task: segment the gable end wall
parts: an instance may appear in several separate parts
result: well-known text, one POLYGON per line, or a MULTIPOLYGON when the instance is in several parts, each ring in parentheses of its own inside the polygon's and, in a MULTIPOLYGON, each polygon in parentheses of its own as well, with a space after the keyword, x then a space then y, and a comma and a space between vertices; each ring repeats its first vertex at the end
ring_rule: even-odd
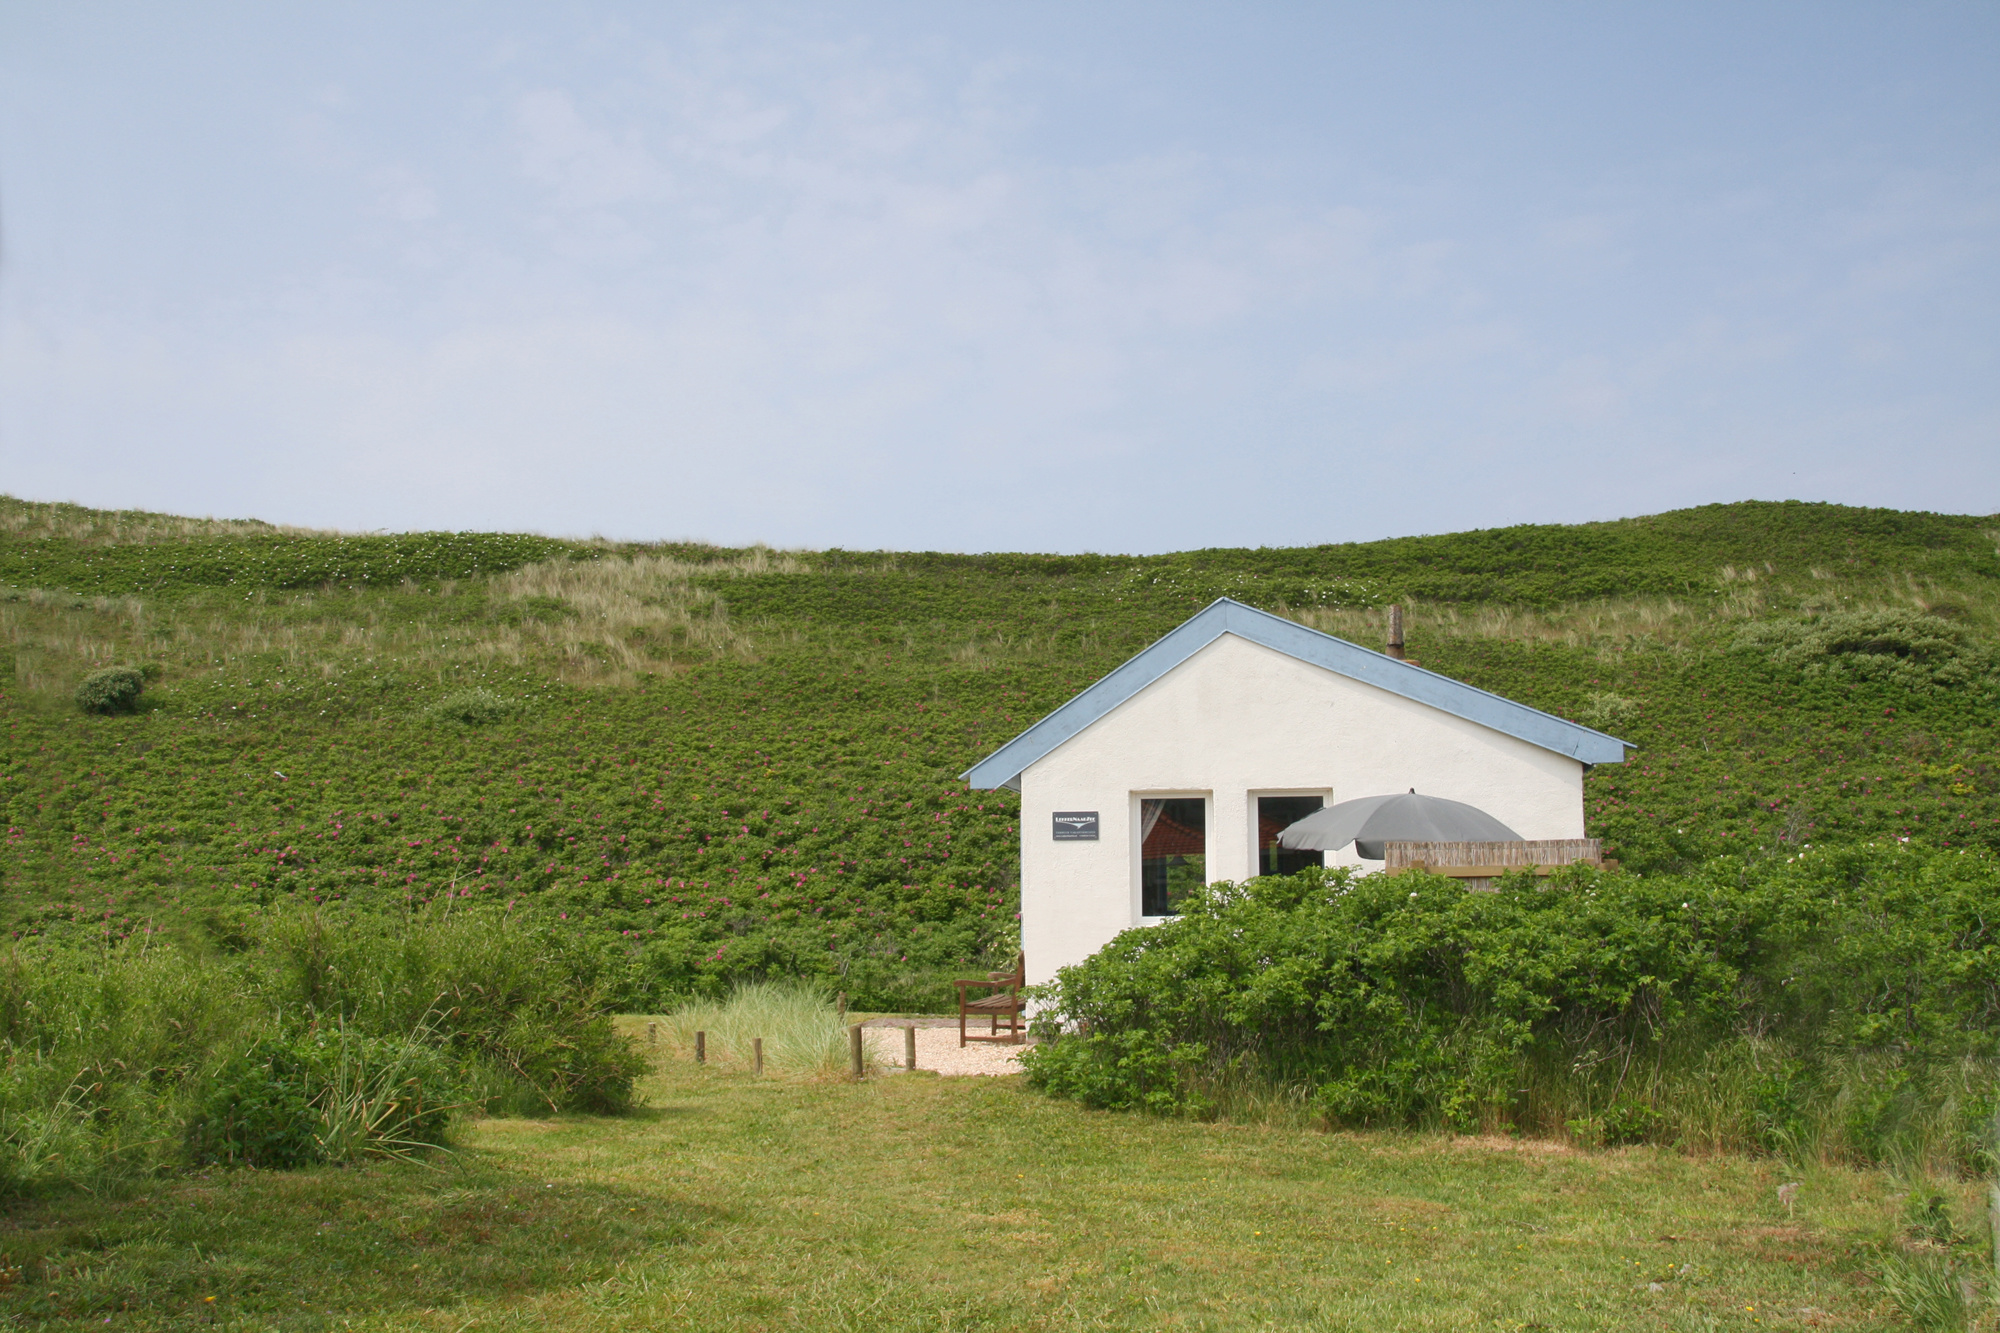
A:
MULTIPOLYGON (((1235 880, 1255 874, 1254 799, 1258 794, 1320 794, 1330 803, 1409 789, 1477 805, 1531 839, 1583 837, 1582 762, 1227 633, 1031 765, 1022 775, 1022 937, 1032 983, 1048 981, 1058 967, 1079 961, 1139 921, 1138 800, 1142 795, 1203 795, 1209 799, 1208 878, 1235 880), (1098 841, 1053 841, 1052 818, 1057 810, 1097 810, 1101 821, 1098 841)), ((1359 865, 1350 848, 1329 861, 1359 865)))

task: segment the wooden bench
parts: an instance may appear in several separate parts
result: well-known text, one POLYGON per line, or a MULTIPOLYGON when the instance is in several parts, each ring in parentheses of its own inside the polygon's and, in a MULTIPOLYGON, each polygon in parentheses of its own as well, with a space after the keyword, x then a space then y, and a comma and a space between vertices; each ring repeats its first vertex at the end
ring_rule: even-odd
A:
POLYGON ((989 973, 985 979, 962 979, 953 981, 958 993, 961 1048, 969 1041, 990 1041, 1020 1044, 1024 1035, 1022 989, 1025 985, 1025 955, 1018 954, 1012 971, 989 973), (968 1033, 967 1018, 985 1015, 989 1020, 989 1034, 968 1033), (968 993, 977 988, 995 993, 972 999, 968 993), (998 1027, 1001 1016, 1007 1017, 1009 1027, 1004 1032, 998 1027))

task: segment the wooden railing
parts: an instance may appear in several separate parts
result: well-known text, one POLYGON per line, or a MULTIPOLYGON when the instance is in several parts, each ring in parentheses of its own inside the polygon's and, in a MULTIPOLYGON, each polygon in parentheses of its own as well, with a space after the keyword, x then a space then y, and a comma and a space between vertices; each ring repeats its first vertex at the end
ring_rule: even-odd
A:
POLYGON ((1468 889, 1491 889, 1494 878, 1523 870, 1543 876, 1563 866, 1580 863, 1615 869, 1618 862, 1603 858, 1602 839, 1575 839, 1472 842, 1385 842, 1384 870, 1391 875, 1417 869, 1462 880, 1468 889))

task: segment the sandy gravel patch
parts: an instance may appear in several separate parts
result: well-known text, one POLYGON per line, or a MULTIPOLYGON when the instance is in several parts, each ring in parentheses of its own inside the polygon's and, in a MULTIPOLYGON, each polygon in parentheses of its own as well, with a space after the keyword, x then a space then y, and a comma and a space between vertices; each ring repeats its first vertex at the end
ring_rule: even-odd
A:
MULTIPOLYGON (((1028 1047, 986 1042, 970 1042, 961 1049, 955 1020, 950 1027, 917 1026, 917 1069, 931 1071, 944 1076, 1005 1075, 1020 1073, 1019 1056, 1028 1047)), ((905 1038, 903 1026, 871 1025, 864 1028, 864 1039, 871 1055, 885 1067, 901 1069, 905 1052, 905 1038)))

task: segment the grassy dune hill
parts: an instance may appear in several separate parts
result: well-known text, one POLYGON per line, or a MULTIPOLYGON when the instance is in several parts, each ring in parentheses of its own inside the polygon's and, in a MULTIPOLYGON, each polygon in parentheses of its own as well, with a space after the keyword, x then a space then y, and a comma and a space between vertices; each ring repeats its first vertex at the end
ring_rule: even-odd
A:
POLYGON ((0 1318, 26 1327, 425 1328, 1777 1328, 1982 1327, 1992 1050, 1991 860, 1950 849, 2000 846, 1995 766, 2000 520, 1785 504, 1722 505, 1641 519, 1288 550, 1223 550, 1145 557, 788 552, 474 534, 350 535, 0 501, 0 927, 20 941, 0 958, 0 1318), (1016 938, 1015 801, 965 789, 955 773, 1219 594, 1373 645, 1395 600, 1423 665, 1626 736, 1634 758, 1588 778, 1589 821, 1636 871, 1492 895, 1359 887, 1329 900, 1307 878, 1261 881, 1150 935, 1143 959, 1178 972, 1152 1010, 1037 1049, 1038 1082, 840 1074, 846 1037, 826 990, 887 1010, 939 1004, 945 979, 1016 938), (1205 1003, 1235 947, 1253 976, 1337 910, 1343 940, 1370 939, 1375 978, 1315 973, 1309 1022, 1261 990, 1233 1047, 1205 1003), (135 711, 85 713, 77 685, 112 665, 144 672, 135 711), (1176 1117, 1096 1111, 1148 1070, 1176 1117), (1483 968, 1528 999, 1422 1003, 1483 968), (1330 1037, 1326 1003, 1344 979, 1357 1007, 1330 1037), (1802 845, 1892 840, 1909 848, 1801 853, 1802 845), (1279 1059, 1286 1016, 1319 1045, 1279 1059), (730 982, 790 973, 818 980, 734 990, 730 982))
POLYGON ((1630 763, 1591 774, 1589 820, 1633 868, 1676 868, 1719 853, 1782 855, 1801 842, 1905 838, 1935 846, 2000 846, 1994 647, 2000 628, 2000 519, 1757 502, 1631 519, 1293 549, 1215 550, 1146 557, 787 552, 475 534, 348 535, 0 501, 0 693, 7 738, 0 781, 0 928, 19 935, 230 938, 276 904, 303 899, 380 912, 465 899, 521 904, 573 922, 609 955, 624 1004, 644 1008, 745 975, 795 971, 841 978, 859 1001, 894 1009, 933 1001, 939 977, 1008 948, 1016 930, 1014 805, 1009 793, 968 793, 955 773, 1214 597, 1231 595, 1365 644, 1379 645, 1384 605, 1408 607, 1412 654, 1428 667, 1616 733, 1638 746, 1630 763), (87 717, 72 701, 79 680, 113 663, 143 668, 150 678, 136 714, 87 717))

